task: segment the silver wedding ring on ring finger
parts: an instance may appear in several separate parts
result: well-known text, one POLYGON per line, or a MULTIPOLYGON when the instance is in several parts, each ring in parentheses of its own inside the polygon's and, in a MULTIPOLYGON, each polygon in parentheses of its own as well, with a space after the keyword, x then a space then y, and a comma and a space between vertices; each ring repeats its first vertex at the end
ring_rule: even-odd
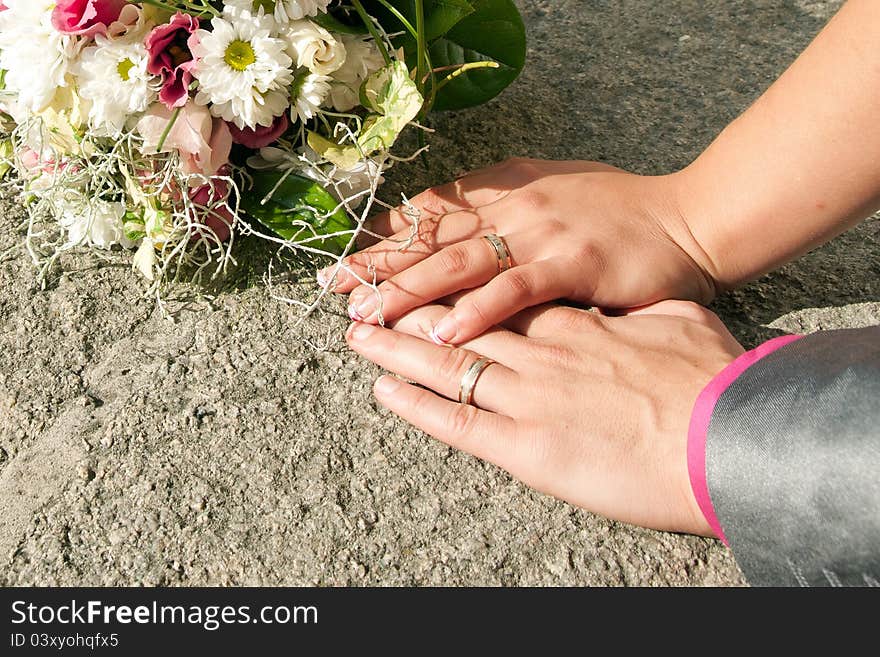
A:
POLYGON ((459 403, 466 405, 473 405, 474 392, 478 381, 483 372, 491 365, 497 362, 487 357, 480 357, 470 366, 461 379, 459 393, 459 403))
POLYGON ((495 234, 488 234, 483 237, 492 247, 496 256, 498 264, 498 273, 500 274, 508 270, 512 267, 512 258, 507 244, 503 238, 495 234))

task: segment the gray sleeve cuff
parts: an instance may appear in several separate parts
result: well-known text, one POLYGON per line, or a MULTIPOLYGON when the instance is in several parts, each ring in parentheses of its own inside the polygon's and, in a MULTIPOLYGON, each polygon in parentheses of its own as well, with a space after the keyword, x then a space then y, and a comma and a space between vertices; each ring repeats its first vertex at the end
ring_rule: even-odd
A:
POLYGON ((716 405, 709 426, 706 445, 706 470, 710 495, 715 511, 741 569, 752 584, 786 586, 880 585, 880 326, 863 329, 822 332, 792 342, 752 365, 728 387, 716 405))

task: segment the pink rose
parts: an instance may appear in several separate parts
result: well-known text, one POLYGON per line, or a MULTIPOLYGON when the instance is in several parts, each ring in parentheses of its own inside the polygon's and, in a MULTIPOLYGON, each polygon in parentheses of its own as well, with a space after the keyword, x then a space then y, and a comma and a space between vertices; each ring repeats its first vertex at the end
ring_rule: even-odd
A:
POLYGON ((97 34, 106 34, 108 26, 118 19, 122 10, 127 4, 126 0, 58 0, 52 14, 52 22, 55 29, 64 34, 92 37, 97 34))
POLYGON ((157 27, 148 36, 145 42, 149 55, 147 70, 150 74, 162 77, 162 88, 159 95, 159 100, 171 109, 185 105, 189 96, 189 87, 193 80, 192 71, 194 64, 187 42, 189 38, 199 27, 198 18, 179 12, 168 23, 157 27))
MULTIPOLYGON (((228 127, 222 119, 212 117, 207 108, 190 101, 182 108, 178 117, 166 138, 161 152, 166 153, 176 150, 180 153, 183 172, 190 174, 201 174, 209 177, 214 175, 228 163, 232 145, 232 137, 228 127)), ((155 153, 162 135, 167 127, 173 112, 160 103, 155 103, 137 123, 137 130, 144 139, 144 153, 155 153)))
POLYGON ((234 216, 229 204, 229 185, 224 179, 213 179, 208 183, 189 191, 190 200, 196 205, 200 216, 196 217, 196 221, 209 229, 220 242, 225 242, 229 240, 234 222, 234 216))
POLYGON ((255 149, 259 149, 269 145, 281 137, 289 128, 290 122, 286 113, 277 117, 272 125, 267 127, 259 126, 255 129, 248 128, 240 129, 232 123, 227 123, 234 142, 243 145, 248 148, 255 149))

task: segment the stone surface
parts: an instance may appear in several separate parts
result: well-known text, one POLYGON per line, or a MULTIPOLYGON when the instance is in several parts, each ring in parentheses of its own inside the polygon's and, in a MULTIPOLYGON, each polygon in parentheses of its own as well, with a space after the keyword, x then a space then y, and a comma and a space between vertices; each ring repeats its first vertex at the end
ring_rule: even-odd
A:
MULTIPOLYGON (((273 299, 259 278, 260 246, 247 242, 240 253, 243 265, 211 301, 173 301, 174 322, 163 318, 122 260, 79 254, 65 257, 44 291, 23 249, 19 210, 7 200, 0 207, 0 580, 2 585, 361 585, 738 585, 743 580, 729 552, 715 541, 649 531, 614 523, 528 490, 496 468, 442 447, 375 406, 369 388, 378 371, 346 350, 340 336, 348 321, 337 302, 297 329, 297 311, 273 299)), ((667 172, 687 163, 779 74, 820 28, 840 2, 757 0, 620 0, 519 0, 530 32, 529 66, 516 86, 485 108, 438 117, 428 171, 418 164, 396 169, 386 192, 414 191, 513 155, 597 159, 645 173, 667 172)), ((873 219, 814 253, 718 301, 715 307, 747 346, 785 331, 860 325, 880 320, 880 223, 873 219)), ((289 292, 304 297, 315 290, 306 274, 289 292)))

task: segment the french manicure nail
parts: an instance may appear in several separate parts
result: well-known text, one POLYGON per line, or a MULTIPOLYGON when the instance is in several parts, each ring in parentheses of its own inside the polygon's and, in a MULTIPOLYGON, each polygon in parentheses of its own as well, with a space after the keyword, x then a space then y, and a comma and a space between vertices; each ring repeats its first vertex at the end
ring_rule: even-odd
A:
POLYGON ((322 269, 317 272, 316 277, 319 286, 323 288, 327 287, 333 274, 327 269, 322 269))
POLYGON ((356 309, 353 305, 349 305, 347 310, 350 318, 356 322, 363 322, 364 317, 359 314, 356 309))
POLYGON ((457 325, 454 319, 448 316, 440 320, 440 321, 434 328, 431 333, 431 337, 434 342, 440 345, 445 345, 454 339, 458 331, 457 325))

